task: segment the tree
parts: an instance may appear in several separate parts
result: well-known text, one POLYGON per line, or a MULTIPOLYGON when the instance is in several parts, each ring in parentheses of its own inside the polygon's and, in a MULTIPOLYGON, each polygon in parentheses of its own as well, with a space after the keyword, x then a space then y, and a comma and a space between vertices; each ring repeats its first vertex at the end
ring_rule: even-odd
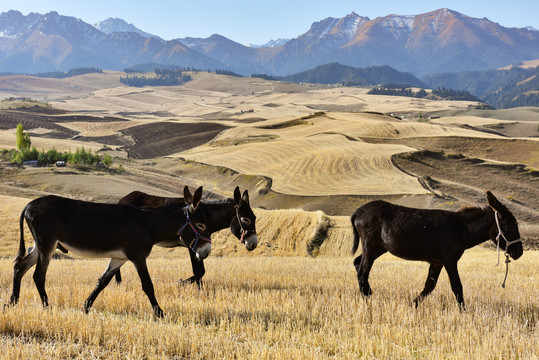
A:
POLYGON ((24 130, 23 126, 20 122, 17 126, 16 133, 16 143, 18 150, 22 152, 26 150, 30 149, 31 143, 30 137, 28 132, 25 133, 24 130))
POLYGON ((103 161, 102 161, 104 165, 108 168, 112 163, 112 158, 109 156, 111 155, 105 154, 103 158, 103 161))

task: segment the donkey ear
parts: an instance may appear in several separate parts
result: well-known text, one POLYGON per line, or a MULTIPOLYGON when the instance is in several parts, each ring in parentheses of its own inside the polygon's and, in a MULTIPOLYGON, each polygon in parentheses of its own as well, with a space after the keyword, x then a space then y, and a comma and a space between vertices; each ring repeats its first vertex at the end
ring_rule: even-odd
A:
POLYGON ((488 202, 490 207, 494 210, 500 212, 504 210, 505 208, 490 191, 487 191, 486 193, 488 202))
POLYGON ((195 192, 193 196, 193 199, 191 204, 194 210, 196 210, 200 204, 202 196, 202 192, 203 188, 201 185, 195 192))
POLYGON ((184 201, 186 204, 187 205, 191 204, 193 200, 193 196, 189 190, 188 186, 185 186, 184 189, 184 201))
POLYGON ((239 186, 236 186, 235 190, 234 191, 234 200, 237 206, 238 205, 239 205, 241 199, 241 195, 240 191, 239 186))
POLYGON ((242 197, 242 201, 246 203, 247 204, 249 204, 249 197, 248 192, 249 191, 245 190, 242 197))

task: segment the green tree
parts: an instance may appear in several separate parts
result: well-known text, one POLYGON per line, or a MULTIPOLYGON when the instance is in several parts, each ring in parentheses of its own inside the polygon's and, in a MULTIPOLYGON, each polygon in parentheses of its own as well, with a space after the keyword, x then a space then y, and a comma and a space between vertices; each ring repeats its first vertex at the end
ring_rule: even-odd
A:
POLYGON ((112 159, 110 155, 106 154, 105 154, 103 158, 103 161, 102 161, 104 165, 108 168, 112 163, 112 159))
POLYGON ((30 137, 28 132, 25 133, 24 130, 23 126, 20 122, 17 126, 16 133, 16 144, 18 149, 22 152, 22 151, 30 149, 31 143, 30 137))

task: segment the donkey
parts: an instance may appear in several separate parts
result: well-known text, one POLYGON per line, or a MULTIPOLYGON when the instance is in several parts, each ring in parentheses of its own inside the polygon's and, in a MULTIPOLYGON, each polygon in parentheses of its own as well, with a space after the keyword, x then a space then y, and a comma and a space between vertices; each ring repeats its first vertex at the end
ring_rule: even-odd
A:
POLYGON ((202 194, 202 186, 192 195, 186 186, 184 192, 185 203, 179 203, 156 209, 140 209, 127 205, 94 203, 76 200, 50 195, 33 200, 23 208, 20 218, 20 239, 19 250, 14 265, 13 290, 9 304, 17 304, 19 297, 21 280, 30 267, 37 265, 33 277, 44 307, 49 306, 48 297, 45 290, 45 281, 48 265, 57 245, 74 254, 87 257, 100 258, 107 257, 111 259, 105 271, 99 279, 95 288, 84 303, 84 309, 87 314, 98 295, 109 283, 112 277, 127 260, 133 262, 141 281, 143 290, 147 295, 156 316, 163 318, 164 314, 155 297, 153 285, 147 269, 146 261, 154 244, 179 236, 201 260, 209 255, 211 248, 206 218, 199 206, 202 194), (26 255, 23 227, 25 219, 34 239, 34 248, 26 255))
MULTIPOLYGON (((255 224, 256 218, 250 206, 248 192, 246 189, 241 196, 240 187, 236 187, 234 191, 234 198, 222 201, 206 203, 202 202, 199 207, 206 216, 208 223, 208 231, 210 235, 215 232, 223 229, 229 226, 231 231, 245 246, 247 250, 252 251, 257 247, 257 237, 255 224)), ((126 204, 142 208, 151 208, 178 203, 183 203, 184 199, 180 198, 161 197, 147 194, 139 191, 133 191, 118 201, 119 204, 126 204)), ((195 283, 200 287, 201 285, 201 280, 205 273, 203 260, 197 259, 196 255, 189 247, 189 252, 194 275, 184 282, 195 283)), ((168 247, 175 246, 184 246, 174 238, 169 241, 155 245, 168 247)), ((121 282, 121 274, 118 269, 115 276, 117 284, 121 282)))
POLYGON ((356 269, 360 292, 366 296, 370 296, 372 292, 368 282, 369 273, 374 261, 380 256, 388 251, 393 255, 409 260, 419 260, 428 262, 430 266, 424 288, 413 302, 416 308, 421 300, 431 293, 435 287, 442 268, 446 268, 450 283, 460 309, 464 310, 463 290, 456 265, 465 250, 490 239, 504 249, 506 255, 516 260, 524 253, 516 219, 512 214, 491 192, 487 191, 488 206, 462 209, 456 212, 437 210, 416 209, 395 205, 381 200, 368 203, 361 207, 351 216, 354 238, 352 253, 354 254, 358 248, 360 239, 362 244, 362 254, 355 258, 353 262, 356 269))

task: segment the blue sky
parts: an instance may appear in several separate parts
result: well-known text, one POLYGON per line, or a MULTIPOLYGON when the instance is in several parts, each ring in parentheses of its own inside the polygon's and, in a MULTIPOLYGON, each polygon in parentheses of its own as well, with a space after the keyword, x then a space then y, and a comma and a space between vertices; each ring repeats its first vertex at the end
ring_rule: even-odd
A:
POLYGON ((160 36, 166 40, 184 37, 207 37, 216 33, 243 44, 262 44, 272 39, 283 38, 293 38, 309 30, 312 23, 328 17, 343 17, 352 12, 372 19, 390 14, 407 15, 415 15, 443 8, 448 8, 472 17, 480 18, 485 17, 506 27, 519 27, 532 26, 539 30, 539 4, 537 0, 491 0, 487 2, 470 0, 435 1, 391 0, 386 1, 334 0, 274 0, 270 1, 248 0, 178 0, 143 0, 95 0, 91 1, 65 0, 25 0, 16 2, 2 1, 0 5, 0 12, 17 9, 26 15, 31 12, 44 13, 55 10, 62 15, 77 17, 88 23, 92 24, 110 17, 119 17, 145 31, 160 36))

